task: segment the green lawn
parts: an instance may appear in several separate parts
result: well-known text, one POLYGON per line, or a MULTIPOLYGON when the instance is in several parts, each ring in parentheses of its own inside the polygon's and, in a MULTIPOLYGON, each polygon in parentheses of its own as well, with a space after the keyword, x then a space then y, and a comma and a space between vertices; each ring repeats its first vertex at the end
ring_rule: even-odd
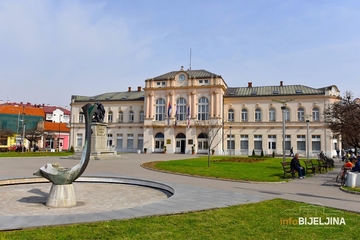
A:
MULTIPOLYGON (((280 162, 282 162, 282 158, 276 158, 236 157, 226 157, 212 156, 211 159, 210 167, 207 166, 207 157, 193 158, 195 159, 178 160, 159 162, 155 164, 154 168, 161 170, 187 174, 201 176, 239 180, 262 182, 275 182, 284 181, 283 174, 283 170, 280 162), (254 161, 252 162, 246 162, 248 161, 254 161)), ((287 175, 287 180, 291 179, 291 175, 287 175)), ((290 157, 287 161, 291 161, 290 157)))
POLYGON ((358 230, 360 215, 343 211, 286 200, 276 199, 253 204, 247 204, 212 210, 182 214, 159 216, 119 221, 113 221, 65 226, 49 227, 34 229, 0 232, 0 239, 66 239, 189 239, 285 239, 358 239, 358 230), (345 221, 340 225, 298 225, 300 217, 314 217, 321 218, 324 223, 327 216, 345 221))
POLYGON ((3 157, 26 157, 43 156, 65 156, 74 155, 74 153, 72 152, 67 151, 63 151, 61 152, 0 152, 0 158, 3 157))

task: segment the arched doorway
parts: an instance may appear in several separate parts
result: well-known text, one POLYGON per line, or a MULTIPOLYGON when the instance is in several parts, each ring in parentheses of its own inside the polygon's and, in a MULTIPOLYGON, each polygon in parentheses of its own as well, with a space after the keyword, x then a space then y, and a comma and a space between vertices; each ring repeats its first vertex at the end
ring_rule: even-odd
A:
POLYGON ((203 133, 200 133, 198 136, 197 143, 198 141, 197 152, 198 153, 203 153, 207 154, 208 152, 208 139, 207 134, 203 133))
POLYGON ((185 134, 181 133, 178 133, 176 136, 176 147, 175 151, 176 153, 180 153, 185 154, 186 142, 186 138, 185 134))
POLYGON ((157 133, 155 136, 155 145, 154 152, 163 152, 164 144, 164 134, 162 133, 157 133))

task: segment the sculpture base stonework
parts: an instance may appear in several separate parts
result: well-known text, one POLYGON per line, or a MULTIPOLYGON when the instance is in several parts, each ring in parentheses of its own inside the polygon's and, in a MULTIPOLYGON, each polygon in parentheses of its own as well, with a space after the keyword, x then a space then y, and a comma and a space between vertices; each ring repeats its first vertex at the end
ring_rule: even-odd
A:
POLYGON ((69 184, 61 185, 52 184, 52 186, 45 206, 58 208, 67 207, 71 207, 76 205, 76 199, 73 184, 69 184))
POLYGON ((107 156, 113 156, 117 154, 117 153, 118 152, 109 150, 107 144, 107 123, 103 123, 93 122, 91 124, 92 128, 91 143, 91 155, 94 159, 101 158, 107 156))

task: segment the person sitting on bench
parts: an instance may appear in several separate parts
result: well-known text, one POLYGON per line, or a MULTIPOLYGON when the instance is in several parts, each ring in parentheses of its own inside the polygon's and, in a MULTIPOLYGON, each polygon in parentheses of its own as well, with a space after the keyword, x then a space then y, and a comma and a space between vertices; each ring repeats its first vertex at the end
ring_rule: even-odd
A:
POLYGON ((299 154, 297 152, 294 157, 291 161, 290 165, 292 170, 296 170, 298 173, 299 178, 301 179, 305 178, 305 170, 301 165, 298 158, 299 154))

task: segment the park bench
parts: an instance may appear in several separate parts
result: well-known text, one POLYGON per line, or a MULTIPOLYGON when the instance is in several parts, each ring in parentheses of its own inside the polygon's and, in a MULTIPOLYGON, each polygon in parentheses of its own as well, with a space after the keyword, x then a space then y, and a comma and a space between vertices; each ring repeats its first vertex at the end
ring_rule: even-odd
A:
POLYGON ((318 169, 317 165, 314 164, 312 160, 304 160, 305 167, 306 173, 307 174, 309 174, 311 170, 311 174, 312 172, 315 176, 316 173, 317 168, 318 169))
POLYGON ((283 168, 284 174, 284 179, 286 176, 286 174, 290 174, 294 180, 295 177, 295 173, 297 172, 296 170, 292 170, 290 164, 290 162, 280 162, 283 168))
POLYGON ((318 169, 321 174, 321 171, 324 170, 327 172, 328 166, 324 159, 317 159, 318 165, 318 169))

